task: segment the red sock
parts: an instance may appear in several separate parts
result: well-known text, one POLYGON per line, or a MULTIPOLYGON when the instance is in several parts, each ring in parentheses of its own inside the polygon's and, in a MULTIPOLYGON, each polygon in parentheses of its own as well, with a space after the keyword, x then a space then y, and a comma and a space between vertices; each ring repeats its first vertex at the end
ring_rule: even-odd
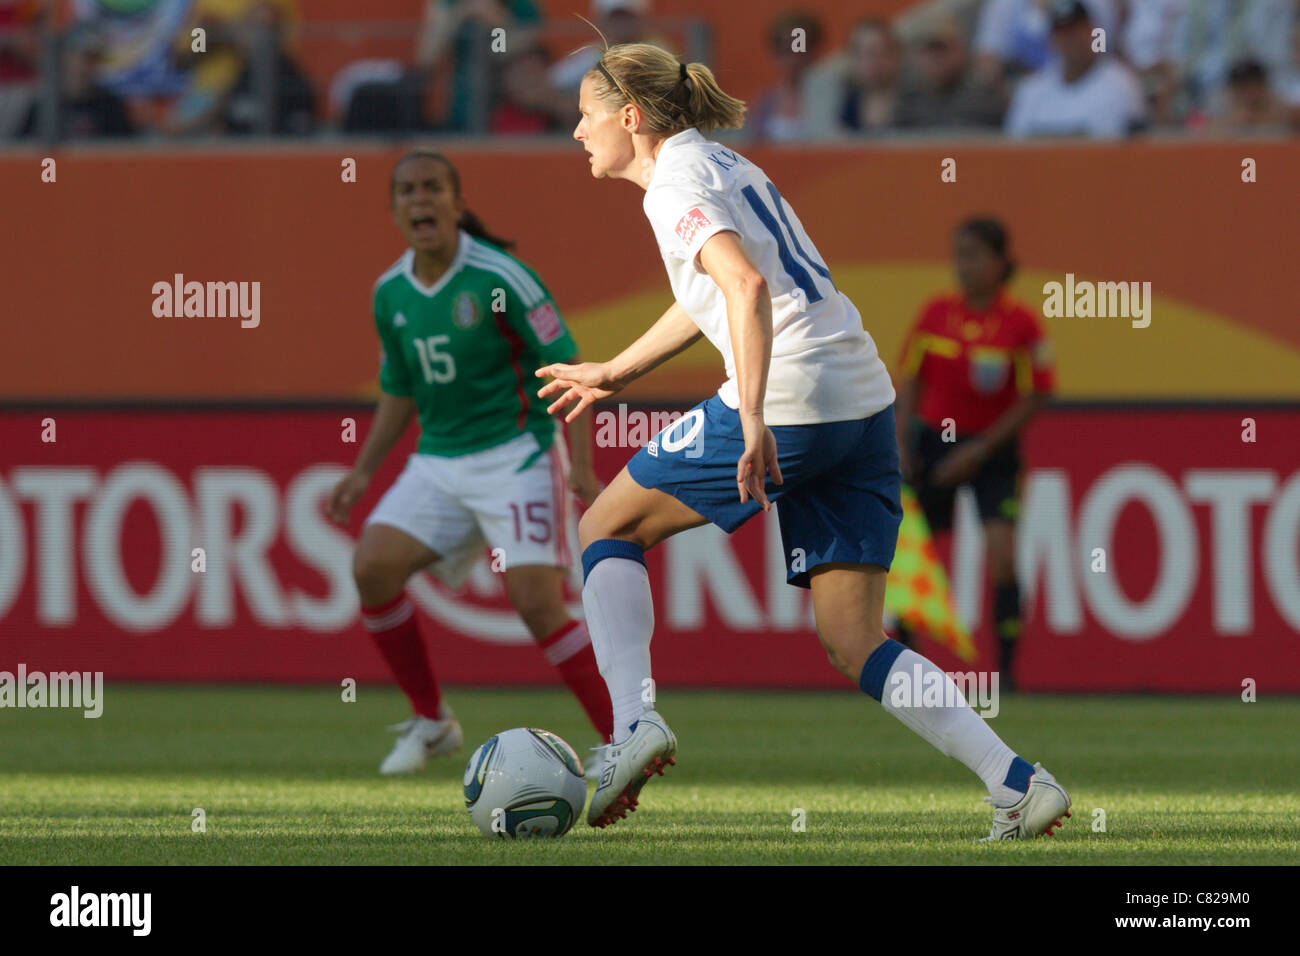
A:
POLYGON ((599 672, 586 623, 574 620, 564 625, 537 643, 549 662, 557 668, 566 684, 577 698, 597 730, 607 742, 611 739, 613 724, 612 702, 606 685, 599 672))
POLYGON ((429 661, 412 603, 402 594, 389 602, 375 607, 362 609, 362 622, 409 701, 416 715, 437 719, 441 701, 440 691, 429 661))

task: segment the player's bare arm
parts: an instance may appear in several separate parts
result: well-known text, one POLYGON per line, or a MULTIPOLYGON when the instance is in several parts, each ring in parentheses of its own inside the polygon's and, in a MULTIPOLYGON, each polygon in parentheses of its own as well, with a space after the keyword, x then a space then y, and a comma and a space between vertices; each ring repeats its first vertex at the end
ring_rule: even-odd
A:
POLYGON ((1036 391, 1024 396, 980 434, 956 447, 935 466, 934 481, 945 486, 959 484, 970 478, 991 455, 1015 437, 1023 426, 1044 406, 1048 399, 1048 393, 1036 391))
POLYGON ((371 427, 351 471, 340 480, 331 493, 327 506, 327 515, 338 524, 346 523, 351 509, 364 493, 372 477, 406 429, 417 410, 414 398, 383 393, 380 397, 371 427))
POLYGON ((729 230, 718 233, 705 242, 699 254, 700 264, 722 291, 726 299, 728 326, 736 368, 736 380, 740 398, 739 412, 745 439, 745 451, 737 466, 737 482, 742 503, 753 497, 767 512, 771 507, 764 490, 764 478, 770 473, 777 484, 782 484, 774 436, 764 423, 763 410, 773 339, 771 300, 766 281, 746 254, 738 236, 729 230))
POLYGON ((703 334, 680 305, 675 302, 642 336, 609 362, 572 364, 559 363, 539 368, 536 372, 537 377, 554 379, 537 391, 540 398, 562 393, 547 409, 553 416, 573 401, 578 403, 566 416, 565 421, 571 423, 594 402, 611 396, 631 382, 647 373, 695 343, 703 334))
MULTIPOLYGON (((567 424, 567 433, 571 462, 569 481, 569 489, 580 497, 584 505, 590 506, 602 488, 594 469, 591 411, 588 407, 567 424)), ((576 354, 570 358, 570 364, 581 364, 581 357, 576 354)))

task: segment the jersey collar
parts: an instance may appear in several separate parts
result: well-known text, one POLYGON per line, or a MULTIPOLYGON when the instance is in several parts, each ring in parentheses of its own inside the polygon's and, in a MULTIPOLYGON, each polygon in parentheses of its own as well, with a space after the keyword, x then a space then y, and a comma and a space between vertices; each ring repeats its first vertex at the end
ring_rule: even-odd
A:
POLYGON ((436 296, 465 264, 472 239, 462 228, 458 233, 457 253, 448 268, 432 286, 426 286, 416 276, 414 270, 415 251, 409 247, 402 258, 402 271, 414 289, 429 298, 436 296))
POLYGON ((664 153, 678 146, 705 141, 703 134, 696 128, 689 128, 673 135, 664 140, 656 157, 656 164, 662 160, 664 153))

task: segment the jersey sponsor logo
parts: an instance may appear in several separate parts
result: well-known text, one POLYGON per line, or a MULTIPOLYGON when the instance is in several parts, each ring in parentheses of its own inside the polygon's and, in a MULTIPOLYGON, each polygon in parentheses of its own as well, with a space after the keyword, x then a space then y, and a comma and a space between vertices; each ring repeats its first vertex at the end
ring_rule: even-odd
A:
POLYGON ((539 344, 544 345, 550 344, 560 338, 564 331, 554 308, 550 302, 544 302, 526 313, 527 322, 537 337, 539 344))
POLYGON ((697 206, 685 214, 678 222, 675 228, 676 235, 687 245, 691 245, 696 234, 703 228, 712 224, 710 220, 697 206))
POLYGON ((482 312, 475 297, 469 292, 462 292, 456 299, 452 309, 452 315, 455 325, 462 330, 469 330, 476 326, 482 318, 482 312))

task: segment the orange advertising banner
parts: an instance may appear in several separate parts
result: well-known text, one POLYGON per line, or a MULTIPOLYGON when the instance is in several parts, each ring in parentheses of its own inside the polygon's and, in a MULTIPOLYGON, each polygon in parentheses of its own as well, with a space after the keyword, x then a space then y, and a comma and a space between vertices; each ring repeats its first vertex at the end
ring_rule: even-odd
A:
MULTIPOLYGON (((369 302, 373 282, 404 250, 388 209, 388 176, 402 149, 344 145, 303 148, 139 151, 88 149, 9 153, 0 158, 0 307, 5 335, 0 354, 0 398, 23 401, 129 399, 247 400, 356 398, 374 394, 378 351, 369 302), (235 283, 254 319, 155 316, 155 285, 174 285, 179 281, 235 283), (356 182, 341 174, 355 160, 356 182)), ((1149 323, 1143 328, 1125 318, 1045 317, 1058 357, 1060 397, 1070 399, 1295 399, 1300 393, 1300 329, 1294 280, 1300 143, 1250 143, 1008 146, 1002 143, 740 150, 762 166, 795 209, 892 368, 907 329, 928 297, 952 288, 949 248, 952 229, 966 215, 989 212, 1007 221, 1020 267, 1012 292, 1042 315, 1052 283, 1150 283, 1149 323), (941 176, 948 159, 957 181, 941 176)), ((507 141, 489 148, 445 149, 460 168, 467 203, 494 232, 518 240, 517 252, 550 286, 586 357, 606 358, 636 338, 671 302, 668 283, 634 183, 592 180, 578 146, 507 141)), ((631 388, 630 398, 690 401, 709 395, 722 380, 721 359, 702 342, 631 388)))

